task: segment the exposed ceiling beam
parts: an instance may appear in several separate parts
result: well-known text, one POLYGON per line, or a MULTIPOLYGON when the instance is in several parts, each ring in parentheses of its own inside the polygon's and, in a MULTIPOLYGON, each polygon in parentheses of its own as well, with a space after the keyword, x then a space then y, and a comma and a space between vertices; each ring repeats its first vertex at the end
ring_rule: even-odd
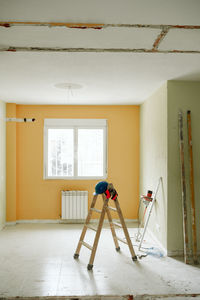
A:
POLYGON ((158 36, 153 45, 153 46, 152 50, 157 51, 159 46, 161 42, 165 37, 169 31, 169 28, 166 28, 165 30, 164 28, 158 36))
POLYGON ((104 24, 83 23, 63 23, 45 22, 18 22, 12 21, 10 22, 0 22, 0 26, 8 28, 10 27, 17 26, 42 26, 51 27, 63 27, 79 29, 102 29, 104 25, 104 24))
POLYGON ((4 47, 0 47, 0 52, 86 52, 103 53, 107 52, 108 53, 155 53, 177 53, 200 54, 200 51, 196 50, 168 50, 148 49, 143 48, 145 49, 119 48, 67 48, 47 47, 7 47, 9 48, 4 47))
POLYGON ((100 48, 72 48, 50 47, 18 47, 12 46, 4 47, 0 47, 0 52, 8 51, 13 52, 31 52, 29 51, 38 52, 115 52, 115 53, 119 52, 150 53, 195 53, 199 54, 200 51, 196 50, 158 50, 161 43, 171 29, 181 29, 200 30, 200 26, 186 25, 167 25, 159 24, 161 25, 145 24, 109 24, 87 23, 71 23, 39 22, 20 22, 10 21, 8 22, 0 22, 0 26, 7 28, 14 26, 36 26, 58 27, 64 27, 74 29, 96 29, 100 30, 111 27, 112 28, 138 28, 159 29, 161 30, 158 36, 155 40, 153 44, 151 49, 142 49, 112 48, 108 48, 104 49, 100 48))
POLYGON ((193 29, 200 29, 200 26, 196 25, 175 25, 153 24, 109 24, 89 23, 77 23, 53 22, 24 22, 9 21, 5 22, 0 22, 0 26, 8 28, 14 26, 37 26, 58 27, 64 27, 78 29, 102 29, 110 27, 114 27, 137 28, 141 28, 164 29, 193 29))

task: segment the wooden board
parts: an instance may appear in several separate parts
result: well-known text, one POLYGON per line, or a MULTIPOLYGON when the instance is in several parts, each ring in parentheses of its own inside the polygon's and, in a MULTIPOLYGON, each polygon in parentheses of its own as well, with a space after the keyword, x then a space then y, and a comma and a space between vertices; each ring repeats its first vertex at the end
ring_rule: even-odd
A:
POLYGON ((183 115, 181 111, 179 111, 178 121, 179 127, 179 148, 180 152, 181 174, 181 179, 182 199, 182 204, 183 224, 183 228, 184 248, 184 259, 185 263, 189 263, 188 258, 189 254, 188 241, 187 219, 187 214, 186 195, 186 190, 185 173, 184 154, 184 147, 183 128, 183 115))
POLYGON ((190 193, 191 209, 192 229, 192 237, 193 255, 193 259, 195 264, 198 264, 197 253, 197 245, 196 228, 196 224, 195 207, 195 203, 194 184, 194 179, 193 162, 193 158, 192 139, 191 118, 191 112, 189 111, 187 111, 187 117, 188 137, 188 143, 189 159, 190 179, 190 193))

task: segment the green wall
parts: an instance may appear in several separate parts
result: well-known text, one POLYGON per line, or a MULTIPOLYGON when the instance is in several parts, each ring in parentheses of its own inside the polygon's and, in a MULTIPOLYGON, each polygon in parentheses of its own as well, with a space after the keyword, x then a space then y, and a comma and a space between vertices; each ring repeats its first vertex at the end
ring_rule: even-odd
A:
POLYGON ((187 110, 191 110, 193 146, 195 193, 197 239, 197 249, 200 251, 200 190, 200 97, 200 82, 176 81, 168 81, 141 105, 140 144, 141 144, 140 157, 140 194, 145 194, 149 188, 155 190, 155 186, 159 177, 162 176, 163 180, 162 188, 159 192, 156 204, 153 210, 148 227, 153 234, 166 250, 169 256, 183 255, 183 230, 181 186, 180 160, 179 147, 178 120, 178 111, 182 110, 184 118, 184 138, 185 166, 187 189, 188 228, 189 242, 189 248, 192 249, 192 243, 191 238, 192 234, 190 210, 189 167, 189 160, 187 138, 187 110))
MULTIPOLYGON (((200 193, 200 117, 200 82, 170 81, 168 83, 168 207, 167 246, 169 255, 183 254, 183 242, 182 219, 181 181, 180 172, 179 138, 178 131, 178 114, 179 110, 182 110, 184 118, 184 138, 185 166, 187 189, 186 189, 188 213, 190 216, 190 201, 189 178, 189 160, 187 138, 187 110, 191 110, 193 147, 194 170, 195 192, 196 211, 197 219, 197 225, 198 249, 200 249, 200 201, 199 197, 200 193)), ((191 219, 188 217, 188 229, 190 245, 191 250, 191 219)))

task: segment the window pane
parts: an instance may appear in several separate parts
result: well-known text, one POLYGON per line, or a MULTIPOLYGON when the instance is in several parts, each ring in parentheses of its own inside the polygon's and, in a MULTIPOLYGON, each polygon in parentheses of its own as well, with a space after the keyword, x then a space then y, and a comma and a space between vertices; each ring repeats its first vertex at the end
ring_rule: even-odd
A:
POLYGON ((103 129, 78 129, 78 176, 103 176, 103 129))
POLYGON ((74 160, 74 144, 73 129, 48 129, 48 176, 73 176, 74 174, 74 168, 73 164, 74 160))

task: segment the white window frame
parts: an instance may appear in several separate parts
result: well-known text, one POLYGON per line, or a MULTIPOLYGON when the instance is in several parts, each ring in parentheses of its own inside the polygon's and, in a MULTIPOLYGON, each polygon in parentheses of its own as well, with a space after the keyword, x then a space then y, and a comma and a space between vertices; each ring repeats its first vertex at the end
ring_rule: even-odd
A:
POLYGON ((75 180, 83 180, 106 179, 107 177, 107 119, 44 119, 44 162, 43 177, 44 179, 75 180), (74 129, 74 176, 48 176, 48 129, 74 129), (78 165, 78 129, 103 129, 103 176, 78 176, 77 171, 78 173, 77 163, 78 165))

